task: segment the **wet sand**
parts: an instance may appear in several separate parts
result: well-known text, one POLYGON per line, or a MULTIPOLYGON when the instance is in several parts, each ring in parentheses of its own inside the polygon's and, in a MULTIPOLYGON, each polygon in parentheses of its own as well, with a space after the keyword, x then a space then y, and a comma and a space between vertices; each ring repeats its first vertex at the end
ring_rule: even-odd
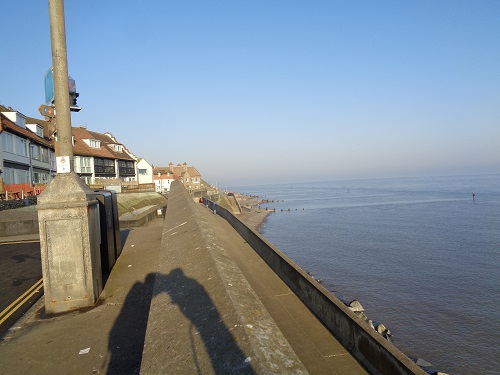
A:
POLYGON ((257 198, 239 194, 235 192, 235 196, 239 203, 241 207, 242 211, 237 217, 250 228, 256 231, 263 225, 269 215, 273 211, 268 211, 258 207, 258 206, 262 201, 257 198))

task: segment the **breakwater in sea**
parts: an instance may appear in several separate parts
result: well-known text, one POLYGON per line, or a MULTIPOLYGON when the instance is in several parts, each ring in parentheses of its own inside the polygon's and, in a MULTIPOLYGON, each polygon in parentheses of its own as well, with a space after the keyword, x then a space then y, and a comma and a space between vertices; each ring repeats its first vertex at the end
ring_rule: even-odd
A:
POLYGON ((391 331, 396 345, 412 358, 423 358, 435 368, 452 374, 495 374, 500 365, 496 349, 499 341, 500 319, 492 319, 500 310, 500 303, 497 297, 500 278, 495 266, 500 263, 500 250, 498 246, 500 221, 500 175, 471 176, 341 181, 314 183, 272 185, 233 188, 238 191, 275 201, 272 208, 276 209, 261 228, 261 233, 302 268, 322 280, 323 286, 345 301, 360 300, 370 318, 384 323, 391 331))

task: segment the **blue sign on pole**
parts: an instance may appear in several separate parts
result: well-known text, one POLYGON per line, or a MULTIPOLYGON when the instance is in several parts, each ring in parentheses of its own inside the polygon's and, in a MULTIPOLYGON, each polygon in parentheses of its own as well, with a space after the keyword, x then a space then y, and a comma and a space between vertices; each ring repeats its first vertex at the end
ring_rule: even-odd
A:
POLYGON ((45 81, 44 79, 45 89, 45 104, 48 105, 52 105, 54 102, 54 89, 53 76, 53 72, 52 68, 49 68, 45 75, 45 81))

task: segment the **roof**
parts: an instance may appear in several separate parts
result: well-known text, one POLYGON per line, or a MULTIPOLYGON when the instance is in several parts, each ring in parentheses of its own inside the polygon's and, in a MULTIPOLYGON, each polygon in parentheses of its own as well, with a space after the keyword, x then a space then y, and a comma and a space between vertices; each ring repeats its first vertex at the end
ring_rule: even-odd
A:
MULTIPOLYGON (((75 155, 97 157, 121 160, 134 161, 137 159, 123 144, 119 143, 111 133, 104 134, 87 130, 86 128, 80 127, 72 127, 72 134, 74 138, 74 144, 73 151, 75 155), (100 141, 101 145, 100 148, 92 148, 83 140, 92 139, 100 141), (110 147, 112 145, 120 145, 124 148, 122 152, 116 151, 110 147)), ((11 132, 30 139, 40 144, 44 145, 53 149, 57 149, 57 142, 52 138, 56 130, 55 123, 25 116, 26 124, 37 124, 43 127, 43 132, 44 138, 40 137, 28 129, 23 128, 17 125, 4 115, 1 115, 0 133, 5 129, 11 132)), ((19 112, 14 109, 0 105, 0 112, 19 112)))
POLYGON ((26 124, 37 124, 43 127, 43 130, 44 138, 51 139, 52 136, 56 129, 56 127, 55 123, 46 121, 43 120, 30 117, 26 117, 26 124))
POLYGON ((170 173, 168 176, 167 173, 160 175, 159 177, 158 174, 153 174, 153 180, 163 180, 168 179, 177 180, 181 178, 178 175, 170 173))
POLYGON ((155 167, 154 169, 154 173, 157 174, 158 172, 162 173, 166 173, 168 172, 176 174, 180 176, 185 175, 183 174, 187 173, 192 177, 197 176, 201 176, 201 175, 194 166, 187 166, 187 163, 181 164, 183 165, 179 164, 175 167, 171 162, 170 165, 166 167, 155 167))
POLYGON ((114 141, 110 136, 88 130, 82 127, 72 127, 72 134, 74 138, 74 145, 73 149, 75 155, 99 157, 104 158, 135 161, 133 157, 128 154, 125 146, 114 141), (100 148, 95 148, 91 147, 83 140, 91 139, 100 141, 100 148), (123 152, 117 152, 108 146, 116 144, 123 146, 123 152))
POLYGON ((51 142, 47 139, 41 137, 37 135, 29 129, 20 127, 10 120, 4 115, 0 113, 0 132, 7 130, 12 133, 14 133, 19 136, 27 138, 34 142, 53 149, 54 148, 51 142))

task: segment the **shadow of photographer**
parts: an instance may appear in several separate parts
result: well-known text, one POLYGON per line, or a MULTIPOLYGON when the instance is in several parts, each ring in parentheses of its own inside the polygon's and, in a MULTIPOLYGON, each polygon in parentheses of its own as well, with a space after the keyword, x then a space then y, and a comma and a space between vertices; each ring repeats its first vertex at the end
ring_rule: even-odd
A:
MULTIPOLYGON (((241 350, 231 333, 224 323, 220 314, 211 298, 203 286, 194 279, 187 276, 181 268, 175 268, 168 274, 148 274, 144 283, 136 283, 128 294, 123 307, 110 335, 108 346, 111 356, 107 374, 122 374, 139 373, 145 339, 149 309, 152 297, 165 293, 170 297, 170 304, 178 305, 178 309, 189 322, 189 326, 187 335, 194 365, 198 374, 204 373, 201 356, 203 351, 195 344, 201 340, 211 363, 213 374, 256 374, 249 360, 241 350), (123 344, 130 341, 133 335, 134 344, 128 344, 128 350, 124 350, 123 344)), ((172 326, 182 330, 186 326, 172 320, 172 326)))

